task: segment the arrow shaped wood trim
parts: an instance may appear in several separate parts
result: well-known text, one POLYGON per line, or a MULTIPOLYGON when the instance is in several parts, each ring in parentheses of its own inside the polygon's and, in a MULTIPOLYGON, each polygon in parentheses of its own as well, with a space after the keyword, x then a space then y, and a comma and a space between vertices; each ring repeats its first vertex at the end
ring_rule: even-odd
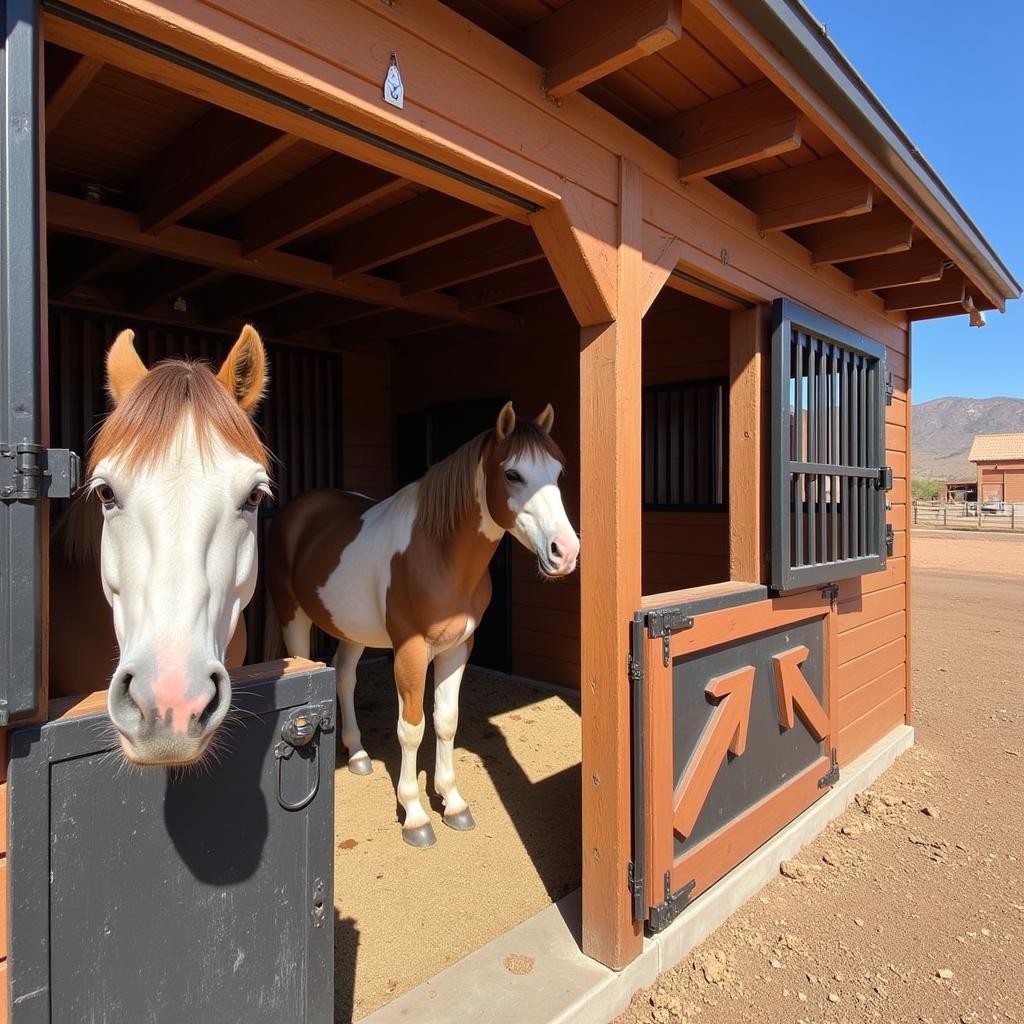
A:
POLYGON ((707 698, 719 701, 712 716, 702 733, 674 795, 673 828, 683 839, 690 835, 727 752, 739 757, 744 753, 746 743, 753 688, 756 671, 755 666, 749 666, 712 679, 705 688, 707 698))
POLYGON ((799 666, 806 660, 809 654, 807 646, 799 646, 772 657, 779 708, 780 723, 784 729, 794 728, 796 714, 800 717, 812 735, 820 742, 829 734, 830 723, 827 711, 822 707, 799 666))

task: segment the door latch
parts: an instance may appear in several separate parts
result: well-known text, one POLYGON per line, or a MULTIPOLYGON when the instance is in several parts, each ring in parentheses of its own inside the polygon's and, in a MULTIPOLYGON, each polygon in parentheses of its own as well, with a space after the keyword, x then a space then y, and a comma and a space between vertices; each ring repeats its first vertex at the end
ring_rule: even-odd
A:
POLYGON ((277 800, 281 807, 289 811, 302 810, 316 797, 320 783, 320 768, 317 743, 312 745, 310 758, 315 769, 315 778, 311 789, 306 796, 295 802, 287 801, 283 794, 283 765, 295 752, 309 746, 319 730, 328 731, 334 726, 334 701, 330 700, 317 705, 309 705, 292 710, 288 715, 281 728, 281 740, 275 745, 274 754, 278 764, 277 781, 277 800))

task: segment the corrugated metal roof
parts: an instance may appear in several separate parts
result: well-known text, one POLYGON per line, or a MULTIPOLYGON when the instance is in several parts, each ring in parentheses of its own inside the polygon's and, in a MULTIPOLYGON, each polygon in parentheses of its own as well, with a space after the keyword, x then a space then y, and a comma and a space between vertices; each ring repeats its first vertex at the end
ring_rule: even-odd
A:
POLYGON ((1024 460, 1024 433, 1008 433, 1004 434, 987 434, 977 435, 973 442, 969 457, 971 462, 988 461, 1003 461, 1024 460))

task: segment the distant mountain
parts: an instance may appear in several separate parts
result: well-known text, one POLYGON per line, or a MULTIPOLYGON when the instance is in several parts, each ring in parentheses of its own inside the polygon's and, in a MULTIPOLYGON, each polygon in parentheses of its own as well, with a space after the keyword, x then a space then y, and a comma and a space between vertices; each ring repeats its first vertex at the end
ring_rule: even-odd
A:
POLYGON ((945 479, 974 479, 977 471, 967 457, 975 434, 1024 432, 1024 399, 1004 397, 981 399, 945 397, 914 405, 912 411, 912 476, 918 478, 945 479))

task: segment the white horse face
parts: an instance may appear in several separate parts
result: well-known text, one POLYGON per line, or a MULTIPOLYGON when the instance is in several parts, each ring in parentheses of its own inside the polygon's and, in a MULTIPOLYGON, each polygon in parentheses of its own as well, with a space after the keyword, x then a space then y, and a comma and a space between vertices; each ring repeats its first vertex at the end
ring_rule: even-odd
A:
MULTIPOLYGON (((257 573, 256 523, 258 506, 269 489, 269 476, 250 443, 243 450, 226 442, 223 430, 202 424, 204 395, 231 412, 231 398, 206 367, 166 363, 153 370, 153 378, 189 375, 190 400, 158 452, 140 464, 117 451, 101 452, 91 472, 91 488, 103 507, 101 570, 103 588, 111 608, 121 656, 108 691, 108 711, 128 759, 140 764, 184 764, 200 759, 227 713, 231 694, 224 656, 240 614, 254 592, 257 573)), ((263 385, 262 345, 253 331, 240 364, 245 373, 258 366, 257 399, 263 385)), ((252 428, 235 407, 233 426, 252 428)), ((238 399, 241 383, 225 382, 238 399)), ((112 378, 111 393, 119 396, 112 378)))
MULTIPOLYGON (((488 500, 492 516, 498 524, 513 534, 520 543, 537 556, 539 569, 547 576, 557 577, 571 574, 576 568, 580 547, 580 542, 566 515, 558 483, 563 467, 558 458, 543 443, 508 444, 515 428, 515 415, 509 402, 499 415, 495 433, 497 444, 496 456, 498 464, 489 475, 498 478, 499 486, 489 491, 488 500)), ((550 404, 533 424, 536 436, 549 435, 554 416, 550 404)))

